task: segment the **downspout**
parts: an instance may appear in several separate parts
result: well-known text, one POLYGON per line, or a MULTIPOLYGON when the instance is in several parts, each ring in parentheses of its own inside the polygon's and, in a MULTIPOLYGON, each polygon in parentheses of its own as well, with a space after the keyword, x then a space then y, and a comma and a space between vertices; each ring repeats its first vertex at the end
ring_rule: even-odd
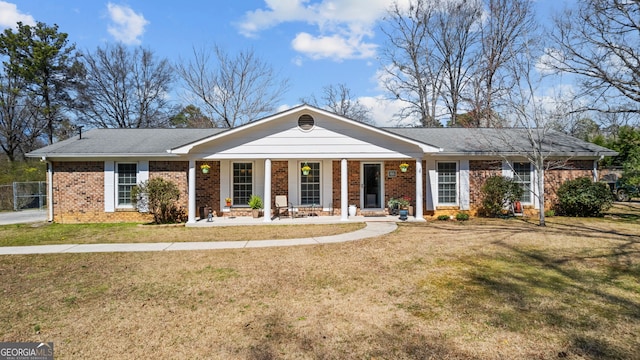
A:
POLYGON ((53 222, 54 211, 53 206, 53 166, 52 162, 47 160, 46 156, 43 156, 41 160, 45 162, 47 167, 47 203, 48 215, 47 222, 53 222))

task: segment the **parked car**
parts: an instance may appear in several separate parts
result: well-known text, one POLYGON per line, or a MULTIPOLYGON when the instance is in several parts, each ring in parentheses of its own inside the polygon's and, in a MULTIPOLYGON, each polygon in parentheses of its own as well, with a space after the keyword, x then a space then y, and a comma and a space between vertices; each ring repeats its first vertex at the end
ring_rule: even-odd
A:
POLYGON ((608 174, 603 177, 603 181, 607 182, 610 188, 616 199, 616 200, 625 202, 630 200, 635 197, 640 197, 640 184, 634 183, 633 179, 638 179, 640 174, 631 174, 627 173, 626 176, 618 178, 616 174, 608 174))

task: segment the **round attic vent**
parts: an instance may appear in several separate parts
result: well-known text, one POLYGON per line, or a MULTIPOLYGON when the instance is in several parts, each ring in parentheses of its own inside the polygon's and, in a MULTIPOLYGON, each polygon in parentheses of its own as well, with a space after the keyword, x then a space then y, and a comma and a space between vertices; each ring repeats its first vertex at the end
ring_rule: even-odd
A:
POLYGON ((312 116, 307 114, 304 114, 299 117, 298 122, 298 127, 302 130, 307 131, 311 130, 314 126, 315 122, 312 116))

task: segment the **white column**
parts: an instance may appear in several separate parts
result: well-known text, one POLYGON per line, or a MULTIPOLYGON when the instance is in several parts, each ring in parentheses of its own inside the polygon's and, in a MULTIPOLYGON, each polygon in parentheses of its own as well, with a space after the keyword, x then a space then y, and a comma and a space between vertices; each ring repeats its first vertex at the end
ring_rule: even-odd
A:
POLYGON ((416 205, 415 218, 419 220, 423 220, 424 208, 423 203, 423 188, 424 190, 423 181, 423 176, 422 159, 416 157, 416 205))
POLYGON ((340 220, 345 221, 349 220, 349 176, 347 166, 347 159, 342 159, 340 162, 340 220))
POLYGON ((188 219, 187 223, 195 223, 196 211, 196 166, 195 160, 189 160, 188 185, 188 219))
POLYGON ((271 222, 271 192, 272 185, 271 181, 272 165, 270 159, 265 159, 264 174, 264 222, 271 222))
POLYGON ((48 221, 53 222, 54 211, 53 206, 54 201, 53 200, 53 163, 49 161, 46 162, 47 166, 47 197, 48 217, 48 221))

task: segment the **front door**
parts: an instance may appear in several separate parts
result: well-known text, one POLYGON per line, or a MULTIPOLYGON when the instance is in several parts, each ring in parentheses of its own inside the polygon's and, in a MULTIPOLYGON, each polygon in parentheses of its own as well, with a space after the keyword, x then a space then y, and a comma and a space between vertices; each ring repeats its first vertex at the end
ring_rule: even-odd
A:
POLYGON ((363 198, 363 208, 368 209, 382 209, 382 198, 381 167, 381 163, 364 163, 362 175, 363 177, 363 190, 362 194, 363 198))

